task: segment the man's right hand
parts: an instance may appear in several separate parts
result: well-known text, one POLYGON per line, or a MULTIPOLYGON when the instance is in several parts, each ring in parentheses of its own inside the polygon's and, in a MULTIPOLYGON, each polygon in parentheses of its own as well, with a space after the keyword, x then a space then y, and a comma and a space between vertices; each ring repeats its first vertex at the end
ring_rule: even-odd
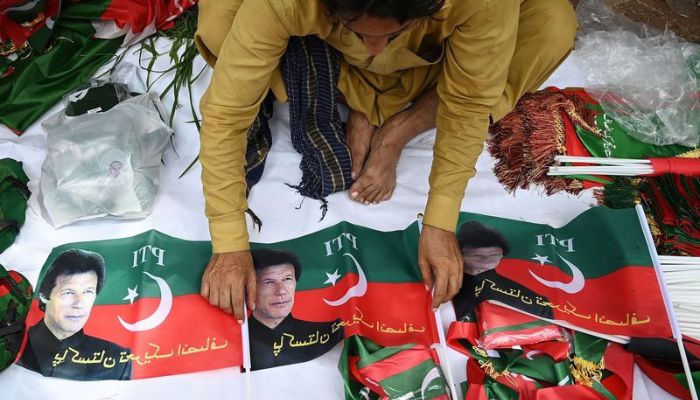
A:
POLYGON ((251 310, 255 310, 256 286, 256 277, 250 250, 236 252, 213 254, 203 274, 201 286, 201 295, 209 301, 211 305, 219 307, 229 314, 233 313, 238 322, 242 323, 245 318, 243 303, 247 293, 247 305, 251 310))

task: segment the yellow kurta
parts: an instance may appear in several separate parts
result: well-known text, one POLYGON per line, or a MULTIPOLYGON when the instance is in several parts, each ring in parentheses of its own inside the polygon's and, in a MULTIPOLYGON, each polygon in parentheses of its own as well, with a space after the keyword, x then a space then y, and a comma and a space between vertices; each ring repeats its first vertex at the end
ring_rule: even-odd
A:
MULTIPOLYGON (((260 104, 271 86, 279 100, 286 97, 277 66, 290 36, 316 35, 343 53, 339 86, 350 108, 365 114, 373 124, 380 125, 424 91, 437 83, 439 102, 436 121, 437 133, 424 224, 454 231, 467 181, 474 175, 476 159, 482 151, 491 112, 504 93, 518 33, 521 0, 447 0, 443 8, 433 17, 419 20, 389 44, 379 55, 372 57, 366 51, 361 39, 342 25, 333 25, 317 0, 201 0, 199 26, 196 38, 200 51, 208 62, 215 66, 210 86, 201 103, 202 121, 200 158, 203 168, 202 177, 214 253, 243 250, 249 247, 244 211, 247 207, 244 164, 247 132, 258 112, 260 104)), ((560 2, 564 0, 536 0, 560 2)))

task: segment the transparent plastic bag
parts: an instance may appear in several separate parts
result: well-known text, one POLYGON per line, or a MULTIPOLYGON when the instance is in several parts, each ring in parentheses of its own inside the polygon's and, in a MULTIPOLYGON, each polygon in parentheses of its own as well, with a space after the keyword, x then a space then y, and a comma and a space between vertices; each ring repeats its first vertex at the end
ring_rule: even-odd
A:
POLYGON ((678 40, 670 31, 654 36, 641 37, 632 32, 623 30, 592 31, 578 38, 575 54, 584 75, 586 91, 599 101, 607 114, 621 124, 630 135, 644 142, 658 145, 679 144, 691 147, 697 146, 700 140, 700 46, 678 40))
POLYGON ((149 214, 158 189, 160 164, 163 151, 170 139, 172 131, 163 121, 164 109, 157 94, 151 92, 122 101, 108 111, 69 116, 63 110, 46 120, 42 125, 47 134, 48 154, 42 166, 42 177, 40 185, 43 204, 48 217, 56 228, 80 220, 109 216, 124 219, 141 218, 149 214))

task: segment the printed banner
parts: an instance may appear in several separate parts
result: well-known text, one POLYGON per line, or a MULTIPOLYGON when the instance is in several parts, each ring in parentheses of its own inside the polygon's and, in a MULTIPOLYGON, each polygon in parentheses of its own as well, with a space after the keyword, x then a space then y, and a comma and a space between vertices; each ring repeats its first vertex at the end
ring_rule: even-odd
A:
POLYGON ((414 223, 404 231, 380 232, 344 222, 316 233, 292 240, 273 244, 254 244, 252 252, 258 280, 256 307, 249 319, 252 369, 260 369, 310 360, 326 352, 345 337, 360 335, 373 341, 380 346, 397 346, 409 344, 428 346, 438 341, 434 317, 430 307, 431 301, 430 293, 425 289, 417 263, 418 224, 414 223))
POLYGON ((202 273, 211 256, 211 242, 184 241, 152 230, 130 238, 69 244, 54 249, 43 266, 27 322, 24 349, 18 364, 47 376, 80 380, 135 379, 192 372, 241 365, 242 355, 240 327, 233 317, 210 305, 199 293, 202 273))
POLYGON ((564 326, 613 340, 624 341, 630 337, 672 337, 671 326, 665 309, 660 287, 635 209, 614 210, 603 207, 596 207, 580 215, 568 224, 560 228, 475 214, 461 213, 457 235, 463 255, 465 276, 463 288, 453 302, 458 320, 473 311, 478 301, 487 300, 510 307, 564 326))

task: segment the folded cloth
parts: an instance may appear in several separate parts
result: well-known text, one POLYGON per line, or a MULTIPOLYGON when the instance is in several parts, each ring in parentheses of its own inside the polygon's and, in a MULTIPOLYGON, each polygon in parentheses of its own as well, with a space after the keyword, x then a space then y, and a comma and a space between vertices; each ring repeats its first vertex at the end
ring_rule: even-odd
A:
MULTIPOLYGON (((340 53, 320 39, 314 36, 290 38, 287 49, 281 61, 281 68, 288 96, 290 113, 290 127, 293 146, 303 156, 300 165, 303 176, 300 184, 292 186, 302 195, 321 200, 324 216, 327 209, 327 204, 324 198, 332 193, 348 189, 351 183, 351 160, 344 129, 337 108, 337 100, 339 93, 337 86, 340 68, 340 53)), ((259 180, 264 168, 264 163, 271 144, 271 135, 267 124, 272 111, 272 98, 269 94, 262 105, 259 114, 248 133, 248 142, 246 154, 246 178, 249 189, 259 180)))

